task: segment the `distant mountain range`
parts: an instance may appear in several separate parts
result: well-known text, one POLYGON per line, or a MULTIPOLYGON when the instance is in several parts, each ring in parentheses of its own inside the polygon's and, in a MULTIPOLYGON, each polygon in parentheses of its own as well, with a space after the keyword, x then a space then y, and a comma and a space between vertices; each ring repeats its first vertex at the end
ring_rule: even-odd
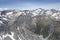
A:
POLYGON ((60 10, 55 10, 55 9, 42 9, 42 8, 39 8, 34 10, 19 10, 19 9, 7 9, 7 10, 2 10, 0 11, 0 40, 60 40, 60 31, 59 31, 60 30, 60 10), (9 38, 9 37, 11 37, 9 38), (9 39, 8 39, 9 38, 9 39), (11 38, 11 39, 10 39, 11 38))

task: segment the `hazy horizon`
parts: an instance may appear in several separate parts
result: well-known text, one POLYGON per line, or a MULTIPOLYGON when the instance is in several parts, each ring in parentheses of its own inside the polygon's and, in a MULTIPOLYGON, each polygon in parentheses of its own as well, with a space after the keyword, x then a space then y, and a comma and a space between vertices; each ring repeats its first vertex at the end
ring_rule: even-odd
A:
POLYGON ((0 8, 10 8, 8 9, 13 8, 25 10, 27 9, 28 10, 32 10, 37 8, 50 9, 55 9, 60 10, 60 0, 0 0, 0 8))

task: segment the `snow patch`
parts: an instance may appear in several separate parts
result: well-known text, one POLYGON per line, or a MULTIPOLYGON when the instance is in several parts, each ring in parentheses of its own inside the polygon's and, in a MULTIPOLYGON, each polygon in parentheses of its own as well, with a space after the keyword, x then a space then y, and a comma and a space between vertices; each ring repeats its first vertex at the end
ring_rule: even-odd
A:
POLYGON ((4 24, 2 23, 4 22, 0 21, 1 24, 4 24))
POLYGON ((6 15, 12 15, 13 12, 8 12, 10 13, 6 13, 6 15))
POLYGON ((11 32, 12 35, 10 35, 7 33, 6 35, 2 35, 2 37, 3 39, 7 37, 8 35, 12 40, 16 40, 13 38, 14 34, 15 33, 11 32))

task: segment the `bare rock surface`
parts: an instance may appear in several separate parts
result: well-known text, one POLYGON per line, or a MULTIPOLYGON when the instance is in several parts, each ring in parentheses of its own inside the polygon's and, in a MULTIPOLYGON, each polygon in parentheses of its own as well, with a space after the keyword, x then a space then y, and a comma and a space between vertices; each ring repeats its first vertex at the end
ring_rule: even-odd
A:
POLYGON ((4 10, 0 11, 0 40, 60 40, 60 10, 57 10, 53 9, 47 10, 40 8, 39 9, 31 10, 22 10, 16 9, 10 10, 12 9, 8 10, 4 10))

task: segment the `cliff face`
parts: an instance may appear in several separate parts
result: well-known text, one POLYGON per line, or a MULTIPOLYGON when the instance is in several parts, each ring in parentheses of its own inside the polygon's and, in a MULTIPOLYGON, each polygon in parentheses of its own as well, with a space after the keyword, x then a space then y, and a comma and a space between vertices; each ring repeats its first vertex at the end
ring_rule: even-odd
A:
POLYGON ((10 10, 4 10, 0 11, 0 40, 59 40, 60 38, 60 11, 58 10, 53 9, 47 10, 40 8, 39 9, 31 10, 20 10, 16 9, 10 10))

